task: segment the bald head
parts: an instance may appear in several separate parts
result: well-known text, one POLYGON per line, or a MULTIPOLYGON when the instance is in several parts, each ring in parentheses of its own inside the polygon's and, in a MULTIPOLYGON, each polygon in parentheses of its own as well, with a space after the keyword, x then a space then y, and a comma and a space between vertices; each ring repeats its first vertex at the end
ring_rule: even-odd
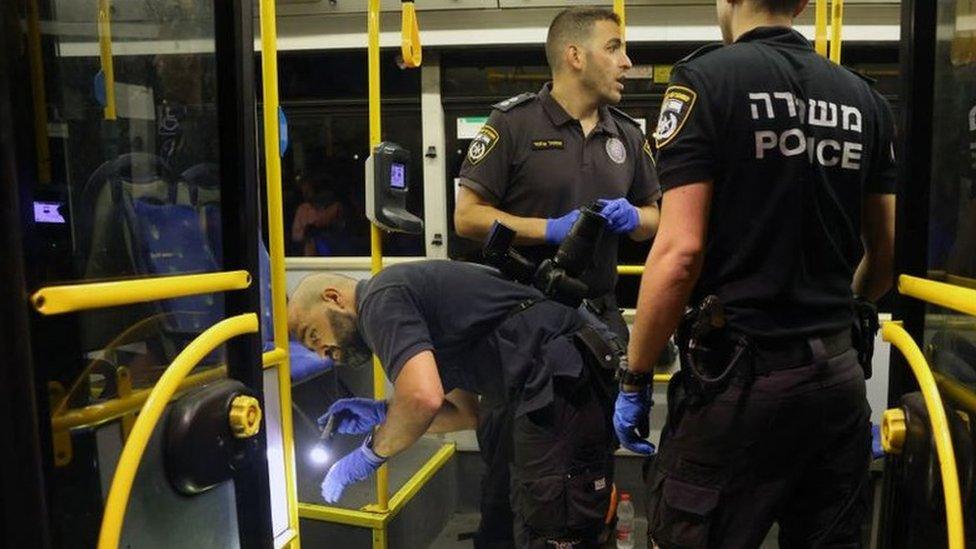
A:
POLYGON ((329 308, 337 306, 355 311, 355 289, 357 281, 351 277, 334 273, 321 273, 307 276, 299 283, 290 296, 288 307, 288 323, 289 329, 298 338, 300 334, 295 333, 300 317, 310 313, 316 305, 323 305, 329 308))
POLYGON ((599 21, 610 21, 620 26, 620 17, 611 10, 597 7, 573 7, 562 11, 553 20, 549 27, 546 43, 546 57, 552 73, 555 74, 563 69, 563 58, 567 47, 571 45, 581 46, 590 38, 595 25, 599 21))
POLYGON ((288 328, 292 338, 321 356, 330 356, 338 362, 359 364, 368 359, 369 352, 359 334, 357 325, 356 280, 346 276, 330 273, 309 275, 302 280, 292 293, 288 307, 288 328))

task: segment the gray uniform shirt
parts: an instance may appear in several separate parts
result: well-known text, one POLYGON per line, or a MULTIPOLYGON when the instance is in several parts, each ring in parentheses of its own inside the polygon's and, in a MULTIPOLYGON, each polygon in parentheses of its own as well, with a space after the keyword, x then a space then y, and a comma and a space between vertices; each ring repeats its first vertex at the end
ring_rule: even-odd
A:
MULTIPOLYGON (((625 197, 636 206, 648 204, 661 196, 651 150, 637 122, 619 110, 606 107, 600 108, 600 121, 588 136, 584 136, 580 122, 569 115, 550 94, 551 84, 546 84, 538 94, 527 93, 496 104, 486 124, 474 139, 460 171, 462 183, 498 209, 517 216, 550 218, 558 217, 601 198, 610 199, 625 197)), ((612 291, 616 282, 618 236, 607 233, 597 249, 594 268, 583 278, 590 288, 590 297, 596 297, 612 291)), ((521 252, 534 261, 554 256, 555 246, 520 247, 521 252)))

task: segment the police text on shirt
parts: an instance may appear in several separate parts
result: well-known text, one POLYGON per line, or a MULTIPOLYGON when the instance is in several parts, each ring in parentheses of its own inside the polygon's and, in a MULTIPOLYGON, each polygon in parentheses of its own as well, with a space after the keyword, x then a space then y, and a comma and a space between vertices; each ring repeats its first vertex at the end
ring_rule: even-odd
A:
MULTIPOLYGON (((751 120, 772 120, 785 116, 796 122, 795 126, 782 131, 762 130, 755 131, 755 148, 756 158, 761 160, 772 154, 778 153, 786 157, 795 156, 806 153, 809 161, 827 167, 839 166, 844 169, 857 170, 861 168, 863 145, 860 138, 862 131, 862 114, 858 108, 817 99, 802 100, 790 92, 748 93, 751 120), (844 139, 823 139, 808 135, 806 130, 815 128, 838 128, 843 130, 844 139), (855 140, 846 140, 848 135, 855 140)), ((832 132, 837 138, 841 132, 832 132)))

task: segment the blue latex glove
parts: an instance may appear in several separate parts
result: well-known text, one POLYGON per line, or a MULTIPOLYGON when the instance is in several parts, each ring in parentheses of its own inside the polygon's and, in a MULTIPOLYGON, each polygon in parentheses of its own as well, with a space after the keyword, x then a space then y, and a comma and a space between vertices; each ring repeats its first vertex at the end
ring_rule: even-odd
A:
POLYGON ((881 442, 880 425, 871 424, 872 444, 872 459, 878 459, 883 458, 885 455, 881 442))
POLYGON ((330 417, 334 415, 336 423, 335 428, 338 433, 352 435, 359 435, 371 432, 374 427, 385 421, 388 403, 384 400, 376 400, 364 398, 346 398, 338 400, 331 405, 327 412, 317 419, 319 427, 324 428, 330 417))
POLYGON ((350 484, 364 480, 381 466, 387 460, 371 450, 367 445, 371 438, 370 436, 361 446, 341 459, 332 466, 321 485, 321 493, 324 500, 329 503, 334 503, 339 500, 345 488, 350 484))
POLYGON ((615 234, 624 234, 629 233, 636 229, 639 225, 640 219, 638 209, 634 206, 625 198, 611 199, 602 199, 598 201, 602 206, 601 213, 608 221, 608 229, 615 234))
POLYGON ((655 451, 655 446, 645 439, 649 430, 649 415, 652 402, 649 387, 637 392, 628 392, 620 391, 616 400, 613 421, 614 428, 621 445, 634 452, 643 455, 652 455, 655 451))
POLYGON ((580 213, 578 209, 574 209, 562 217, 548 219, 546 224, 545 239, 548 244, 557 245, 561 243, 565 239, 573 225, 579 217, 580 213))

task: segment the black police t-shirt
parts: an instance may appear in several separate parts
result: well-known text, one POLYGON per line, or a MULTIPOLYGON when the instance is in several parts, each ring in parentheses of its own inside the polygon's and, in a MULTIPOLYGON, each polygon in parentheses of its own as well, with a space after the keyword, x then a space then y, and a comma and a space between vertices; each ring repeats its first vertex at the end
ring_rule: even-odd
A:
MULTIPOLYGON (((497 104, 486 123, 472 141, 460 171, 462 183, 495 207, 507 213, 524 217, 556 218, 599 199, 625 198, 633 204, 641 206, 657 200, 660 195, 651 149, 637 122, 620 111, 601 106, 599 122, 589 135, 584 136, 579 121, 570 116, 551 95, 551 84, 545 84, 538 94, 524 94, 497 104)), ((591 298, 613 291, 616 280, 618 236, 607 232, 597 248, 594 266, 582 279, 589 285, 591 298)), ((519 251, 533 261, 538 262, 555 254, 555 246, 540 245, 519 247, 519 251)))
MULTIPOLYGON (((498 355, 483 345, 486 339, 522 303, 543 297, 535 288, 507 280, 495 269, 475 264, 441 260, 428 260, 390 266, 369 280, 360 282, 357 287, 357 297, 360 333, 371 350, 378 356, 390 379, 395 381, 406 361, 424 351, 433 351, 445 391, 460 388, 481 393, 486 386, 502 379, 498 355)), ((581 321, 573 309, 552 304, 554 313, 548 315, 547 321, 534 323, 535 328, 552 333, 573 333, 581 321)), ((544 334, 526 335, 526 339, 546 339, 544 334)))
POLYGON ((861 241, 861 207, 865 193, 894 193, 895 179, 893 120, 885 100, 860 77, 816 54, 802 34, 786 28, 762 28, 749 32, 732 45, 699 51, 674 67, 670 85, 664 97, 655 138, 658 150, 658 174, 664 191, 686 184, 713 181, 713 193, 704 264, 693 298, 697 300, 714 293, 725 303, 733 328, 758 337, 780 338, 829 333, 851 325, 851 278, 864 253, 861 241))

